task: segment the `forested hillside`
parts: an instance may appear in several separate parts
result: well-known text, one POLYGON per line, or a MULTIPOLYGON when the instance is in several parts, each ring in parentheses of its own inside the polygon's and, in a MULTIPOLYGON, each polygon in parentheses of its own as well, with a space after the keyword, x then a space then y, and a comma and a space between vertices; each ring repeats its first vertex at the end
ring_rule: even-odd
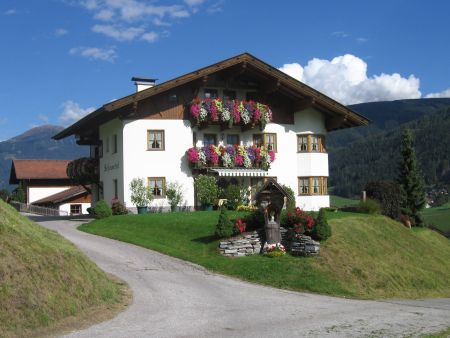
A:
MULTIPOLYGON (((394 180, 397 175, 397 168, 400 154, 399 153, 400 139, 402 128, 410 128, 414 135, 416 152, 427 186, 434 186, 450 185, 450 172, 449 168, 450 154, 450 99, 433 100, 432 106, 429 100, 408 100, 403 105, 392 101, 393 107, 386 103, 382 105, 376 104, 380 109, 386 104, 390 113, 380 110, 380 116, 369 116, 375 121, 374 125, 368 128, 358 128, 347 133, 343 131, 336 138, 330 134, 329 158, 330 164, 330 184, 333 188, 333 194, 344 196, 358 195, 368 181, 381 179, 394 180), (394 107, 413 107, 412 101, 416 101, 418 110, 411 109, 394 113, 394 107), (401 123, 409 119, 411 122, 401 123), (391 127, 396 123, 397 127, 391 127), (385 118, 384 127, 382 124, 385 118), (388 120, 389 115, 392 119, 388 120)), ((366 108, 372 109, 371 104, 365 104, 366 108)))

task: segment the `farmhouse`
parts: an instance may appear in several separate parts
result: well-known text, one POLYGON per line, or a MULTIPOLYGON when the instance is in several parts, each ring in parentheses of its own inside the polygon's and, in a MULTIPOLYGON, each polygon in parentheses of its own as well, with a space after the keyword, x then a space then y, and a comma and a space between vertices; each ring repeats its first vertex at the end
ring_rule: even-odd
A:
POLYGON ((198 206, 195 196, 194 179, 199 173, 217 176, 222 185, 232 181, 249 190, 251 202, 257 189, 269 177, 292 188, 296 195, 296 205, 306 210, 315 210, 329 205, 328 185, 328 155, 326 149, 326 136, 329 131, 369 124, 366 118, 319 92, 249 54, 244 53, 157 85, 154 79, 134 78, 137 91, 130 95, 106 104, 54 136, 57 140, 76 134, 78 145, 91 145, 91 156, 98 165, 98 179, 93 181, 93 198, 109 201, 116 198, 122 201, 131 209, 129 182, 136 177, 145 178, 155 197, 150 207, 162 210, 169 209, 165 191, 167 183, 176 181, 182 185, 184 193, 184 207, 191 209, 198 206))
POLYGON ((78 214, 87 214, 87 209, 91 204, 91 194, 82 186, 74 186, 67 174, 67 167, 71 160, 12 160, 9 184, 18 184, 24 189, 26 198, 26 204, 46 207, 58 210, 65 214, 77 215, 78 214))

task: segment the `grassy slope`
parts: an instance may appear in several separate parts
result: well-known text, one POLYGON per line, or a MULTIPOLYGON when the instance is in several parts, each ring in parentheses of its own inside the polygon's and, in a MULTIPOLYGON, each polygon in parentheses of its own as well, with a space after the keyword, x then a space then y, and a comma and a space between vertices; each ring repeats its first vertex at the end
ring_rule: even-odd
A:
POLYGON ((330 198, 330 205, 333 207, 338 207, 338 208, 346 206, 350 206, 359 204, 359 200, 342 197, 334 195, 331 195, 330 198))
POLYGON ((423 212, 423 216, 426 222, 433 225, 437 228, 444 232, 450 233, 450 203, 445 204, 445 205, 438 207, 425 209, 423 212))
POLYGON ((218 212, 185 213, 136 215, 117 216, 102 220, 98 220, 79 228, 84 231, 132 243, 199 264, 211 270, 259 283, 296 290, 304 290, 328 294, 366 298, 400 297, 409 298, 444 296, 450 296, 450 242, 443 237, 429 230, 412 231, 403 227, 398 223, 381 216, 371 216, 346 213, 329 213, 334 236, 323 245, 322 254, 317 258, 300 258, 287 255, 279 259, 273 259, 262 256, 243 257, 234 259, 220 256, 217 252, 217 242, 211 235, 218 217, 218 212))
POLYGON ((120 287, 112 281, 93 263, 82 254, 69 242, 53 231, 47 230, 39 226, 20 215, 12 208, 0 200, 0 337, 32 335, 33 330, 54 325, 58 320, 71 316, 77 315, 86 310, 91 310, 95 307, 112 305, 122 298, 120 287))

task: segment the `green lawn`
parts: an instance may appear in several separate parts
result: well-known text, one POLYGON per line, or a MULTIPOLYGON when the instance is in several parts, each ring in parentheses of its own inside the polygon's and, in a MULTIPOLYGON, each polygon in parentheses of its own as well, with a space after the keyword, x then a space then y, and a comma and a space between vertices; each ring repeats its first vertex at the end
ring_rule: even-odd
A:
POLYGON ((334 195, 330 195, 330 204, 332 207, 336 207, 340 208, 340 207, 357 205, 359 204, 359 200, 355 199, 351 199, 334 195))
POLYGON ((450 203, 445 204, 445 205, 438 207, 425 209, 423 212, 423 216, 427 224, 431 224, 443 232, 450 233, 450 203))
MULTIPOLYGON (((213 271, 254 282, 281 288, 360 298, 375 298, 398 297, 409 298, 450 296, 450 242, 442 236, 426 229, 412 231, 395 222, 384 217, 338 212, 328 214, 334 235, 322 247, 321 257, 311 258, 293 257, 289 255, 274 259, 258 255, 249 257, 231 258, 219 256, 217 249, 218 241, 212 236, 218 217, 218 212, 196 212, 194 213, 176 213, 116 216, 82 225, 80 229, 84 231, 120 240, 148 248, 201 265, 213 271)), ((230 217, 236 217, 239 213, 230 213, 230 217)))

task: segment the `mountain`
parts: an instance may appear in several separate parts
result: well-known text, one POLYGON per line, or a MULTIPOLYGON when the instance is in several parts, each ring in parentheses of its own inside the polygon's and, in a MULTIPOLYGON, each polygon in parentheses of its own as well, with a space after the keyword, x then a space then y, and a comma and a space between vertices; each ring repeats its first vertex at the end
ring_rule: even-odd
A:
POLYGON ((50 138, 65 128, 52 125, 43 125, 30 129, 22 134, 5 141, 0 142, 0 188, 10 188, 9 183, 9 177, 11 165, 13 159, 73 159, 89 155, 89 148, 85 146, 81 146, 77 145, 74 137, 70 137, 59 141, 54 140, 50 138))
POLYGON ((364 189, 366 182, 373 180, 394 180, 397 176, 397 164, 400 158, 400 141, 403 128, 410 128, 414 134, 416 154, 426 183, 429 187, 450 185, 450 173, 449 169, 450 153, 450 97, 441 99, 424 99, 369 103, 350 106, 355 110, 368 117, 372 122, 371 126, 348 129, 330 133, 327 139, 330 164, 330 185, 334 194, 345 196, 354 196, 364 189))

